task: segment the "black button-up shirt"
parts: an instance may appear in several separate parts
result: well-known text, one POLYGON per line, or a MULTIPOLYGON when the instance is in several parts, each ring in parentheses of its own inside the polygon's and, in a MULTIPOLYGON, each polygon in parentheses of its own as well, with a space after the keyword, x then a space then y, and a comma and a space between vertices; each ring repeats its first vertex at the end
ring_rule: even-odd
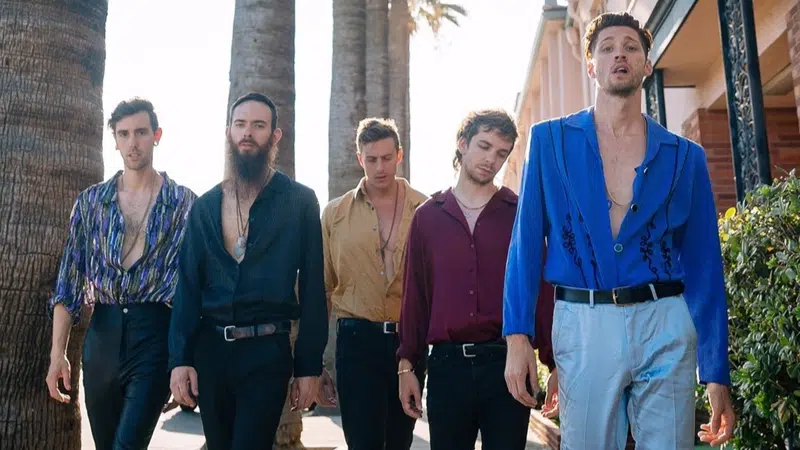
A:
POLYGON ((248 325, 288 319, 300 319, 298 336, 295 345, 294 377, 318 376, 322 369, 322 356, 328 337, 327 307, 324 288, 323 255, 319 203, 312 190, 290 179, 284 173, 276 172, 273 178, 257 197, 250 209, 247 250, 240 264, 229 254, 224 245, 222 226, 222 186, 218 185, 196 200, 191 210, 179 258, 179 275, 174 304, 170 334, 170 368, 193 364, 193 341, 202 318, 220 325, 248 325))

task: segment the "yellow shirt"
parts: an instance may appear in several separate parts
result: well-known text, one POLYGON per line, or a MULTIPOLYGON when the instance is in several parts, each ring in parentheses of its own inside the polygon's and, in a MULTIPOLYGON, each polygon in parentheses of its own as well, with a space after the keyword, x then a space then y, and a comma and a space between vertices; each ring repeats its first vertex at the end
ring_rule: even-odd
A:
POLYGON ((405 179, 397 178, 403 184, 405 196, 393 254, 394 277, 388 281, 384 275, 384 266, 380 251, 380 239, 377 213, 366 194, 363 177, 356 188, 333 200, 325 208, 322 215, 323 246, 325 262, 325 284, 326 292, 338 317, 355 317, 377 322, 398 322, 400 315, 406 242, 411 221, 417 207, 427 200, 427 196, 413 189, 405 179))

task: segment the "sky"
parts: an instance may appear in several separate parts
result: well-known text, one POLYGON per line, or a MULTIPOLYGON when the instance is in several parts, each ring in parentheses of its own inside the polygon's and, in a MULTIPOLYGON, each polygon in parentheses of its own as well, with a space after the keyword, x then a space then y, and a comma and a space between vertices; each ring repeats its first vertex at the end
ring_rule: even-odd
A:
MULTIPOLYGON (((153 101, 163 132, 161 143, 155 150, 154 166, 200 195, 221 181, 222 175, 234 0, 206 2, 202 10, 194 0, 111 0, 106 27, 106 63, 103 100, 105 121, 119 101, 137 96, 153 101)), ((411 183, 419 191, 430 193, 454 184, 451 162, 458 124, 470 110, 488 107, 502 107, 512 114, 517 93, 522 89, 541 8, 541 0, 455 0, 469 11, 461 26, 445 25, 436 39, 425 27, 411 38, 411 183)), ((332 31, 331 2, 320 0, 296 0, 296 91, 295 148, 297 181, 314 189, 321 204, 327 203, 328 119, 330 95, 331 39, 320 39, 319 34, 330 36, 332 31)), ((122 159, 114 147, 113 138, 106 127, 103 142, 105 178, 122 169, 122 159)))

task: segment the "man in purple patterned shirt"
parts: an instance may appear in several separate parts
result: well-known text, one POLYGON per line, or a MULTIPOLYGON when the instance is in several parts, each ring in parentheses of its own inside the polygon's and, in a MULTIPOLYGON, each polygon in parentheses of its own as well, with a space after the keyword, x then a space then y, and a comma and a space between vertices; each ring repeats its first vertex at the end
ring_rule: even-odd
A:
POLYGON ((171 314, 171 304, 176 284, 177 256, 189 211, 196 196, 191 190, 177 184, 164 173, 155 171, 152 165, 153 150, 162 136, 152 104, 139 98, 121 102, 112 113, 108 123, 124 162, 124 169, 105 182, 94 185, 80 193, 72 211, 66 244, 59 271, 55 292, 48 305, 53 319, 53 335, 50 366, 46 380, 51 397, 65 404, 72 399, 60 389, 59 381, 68 392, 72 390, 69 364, 65 352, 71 326, 79 322, 83 304, 94 306, 83 349, 83 366, 86 407, 95 444, 98 449, 143 449, 148 446, 162 408, 169 396, 168 349, 167 341, 171 314))

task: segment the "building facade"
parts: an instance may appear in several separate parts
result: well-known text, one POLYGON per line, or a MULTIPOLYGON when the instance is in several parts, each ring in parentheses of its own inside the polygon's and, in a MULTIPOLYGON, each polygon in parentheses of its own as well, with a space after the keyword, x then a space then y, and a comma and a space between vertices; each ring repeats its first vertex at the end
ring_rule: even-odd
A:
POLYGON ((647 27, 655 37, 650 57, 654 64, 654 74, 645 81, 642 109, 669 129, 702 145, 706 151, 718 209, 722 211, 733 205, 747 191, 782 175, 800 165, 800 0, 568 0, 565 7, 546 0, 539 22, 525 82, 518 96, 515 113, 522 136, 502 174, 503 184, 518 191, 530 126, 534 123, 578 111, 593 104, 595 85, 587 76, 581 41, 586 27, 593 18, 606 11, 628 11, 647 27))

